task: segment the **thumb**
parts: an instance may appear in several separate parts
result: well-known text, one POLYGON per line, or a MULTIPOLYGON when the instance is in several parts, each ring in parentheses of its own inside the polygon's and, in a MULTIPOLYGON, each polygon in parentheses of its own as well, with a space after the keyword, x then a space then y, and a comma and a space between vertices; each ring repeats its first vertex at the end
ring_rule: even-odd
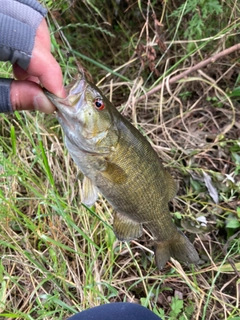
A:
POLYGON ((34 82, 25 80, 26 81, 18 80, 14 80, 11 85, 10 96, 11 103, 14 111, 16 110, 20 111, 21 110, 38 110, 45 113, 50 114, 48 113, 53 113, 56 109, 55 107, 45 95, 42 90, 40 86, 34 82))

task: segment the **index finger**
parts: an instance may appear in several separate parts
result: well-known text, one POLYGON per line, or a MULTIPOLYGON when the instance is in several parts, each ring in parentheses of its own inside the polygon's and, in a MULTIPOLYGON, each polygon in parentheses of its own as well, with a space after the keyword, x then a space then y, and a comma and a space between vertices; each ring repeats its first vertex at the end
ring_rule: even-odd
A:
POLYGON ((64 98, 66 95, 63 84, 63 78, 60 66, 52 55, 49 51, 43 48, 38 48, 38 44, 34 48, 30 64, 27 70, 26 70, 29 75, 37 77, 40 81, 42 85, 49 91, 62 98, 64 98))

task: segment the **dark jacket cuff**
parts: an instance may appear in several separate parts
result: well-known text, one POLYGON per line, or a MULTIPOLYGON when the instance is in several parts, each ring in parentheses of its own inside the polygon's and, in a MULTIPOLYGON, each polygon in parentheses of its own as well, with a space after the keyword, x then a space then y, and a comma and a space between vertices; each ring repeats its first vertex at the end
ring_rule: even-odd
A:
POLYGON ((10 99, 10 89, 13 79, 10 79, 0 78, 0 113, 8 113, 13 112, 13 111, 10 99))

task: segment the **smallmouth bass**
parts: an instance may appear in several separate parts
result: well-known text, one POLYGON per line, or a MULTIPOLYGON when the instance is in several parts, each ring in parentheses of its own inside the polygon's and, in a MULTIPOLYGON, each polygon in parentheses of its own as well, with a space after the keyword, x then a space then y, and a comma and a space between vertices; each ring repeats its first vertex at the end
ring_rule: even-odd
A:
POLYGON ((186 263, 197 263, 199 259, 198 254, 194 247, 183 233, 179 231, 173 222, 169 210, 168 203, 175 195, 177 191, 177 186, 170 174, 163 166, 157 154, 146 139, 128 120, 123 117, 107 98, 103 96, 99 89, 94 85, 89 83, 83 76, 71 89, 66 99, 59 98, 45 90, 45 94, 57 108, 57 117, 65 135, 65 144, 72 158, 84 175, 83 186, 83 197, 82 202, 90 207, 96 201, 99 191, 115 209, 113 228, 117 238, 122 241, 129 241, 140 237, 143 232, 143 226, 151 232, 154 238, 154 248, 157 267, 161 270, 171 257, 186 263))

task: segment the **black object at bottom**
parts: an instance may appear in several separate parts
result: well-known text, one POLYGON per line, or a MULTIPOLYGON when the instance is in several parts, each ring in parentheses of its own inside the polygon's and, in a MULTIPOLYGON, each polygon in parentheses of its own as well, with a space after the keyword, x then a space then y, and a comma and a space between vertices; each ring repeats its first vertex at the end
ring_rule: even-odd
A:
POLYGON ((137 304, 131 303, 126 303, 112 303, 99 306, 85 310, 71 317, 67 320, 124 320, 160 320, 162 319, 148 309, 137 304))

